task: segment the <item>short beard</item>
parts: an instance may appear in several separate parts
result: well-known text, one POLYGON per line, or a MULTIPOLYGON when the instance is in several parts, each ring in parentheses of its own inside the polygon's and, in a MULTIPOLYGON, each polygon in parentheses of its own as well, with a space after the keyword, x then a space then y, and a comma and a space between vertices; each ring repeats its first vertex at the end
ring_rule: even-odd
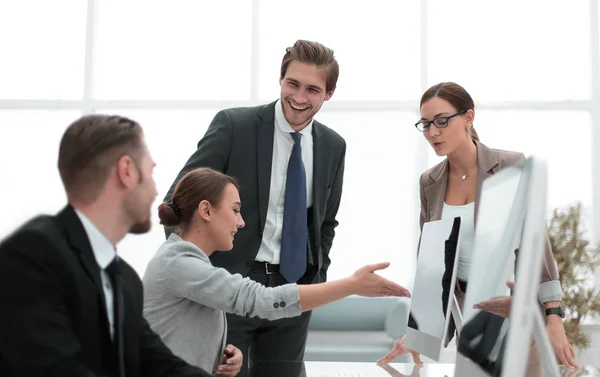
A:
POLYGON ((150 219, 145 220, 147 221, 135 223, 130 227, 129 232, 129 233, 134 234, 143 234, 149 232, 152 224, 150 219))

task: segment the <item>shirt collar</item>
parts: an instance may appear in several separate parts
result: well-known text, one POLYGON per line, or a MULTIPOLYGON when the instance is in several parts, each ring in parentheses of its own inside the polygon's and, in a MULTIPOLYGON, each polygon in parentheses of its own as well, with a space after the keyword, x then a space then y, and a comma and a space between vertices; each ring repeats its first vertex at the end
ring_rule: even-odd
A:
POLYGON ((116 252, 114 247, 111 243, 85 215, 76 209, 75 210, 87 234, 89 240, 97 263, 101 269, 105 269, 113 260, 116 256, 116 252))
MULTIPOLYGON (((295 132, 293 128, 290 125, 286 118, 285 118, 281 101, 279 99, 275 105, 275 120, 276 128, 280 131, 287 134, 291 137, 291 133, 295 132)), ((311 135, 314 120, 312 118, 307 126, 302 129, 302 130, 298 132, 304 136, 311 135)))

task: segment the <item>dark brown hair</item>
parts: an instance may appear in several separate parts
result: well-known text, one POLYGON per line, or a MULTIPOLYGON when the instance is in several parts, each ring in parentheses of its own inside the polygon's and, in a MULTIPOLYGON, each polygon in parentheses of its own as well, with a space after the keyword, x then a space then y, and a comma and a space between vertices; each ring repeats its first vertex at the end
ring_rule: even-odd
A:
POLYGON ((239 185, 236 179, 220 172, 209 168, 197 168, 186 173, 178 182, 175 189, 170 202, 164 202, 160 204, 158 208, 160 223, 167 227, 176 227, 180 230, 187 230, 197 210, 199 203, 205 200, 209 202, 216 207, 220 206, 223 196, 224 189, 228 184, 232 184, 239 190, 239 185))
POLYGON ((298 40, 292 47, 288 47, 282 61, 280 79, 284 78, 288 67, 291 62, 295 60, 301 62, 313 64, 320 67, 324 66, 327 70, 326 88, 326 92, 330 92, 336 88, 337 81, 339 74, 339 66, 337 61, 335 58, 333 50, 317 42, 302 40, 298 40))
MULTIPOLYGON (((468 92, 461 86, 453 82, 442 82, 431 87, 421 96, 420 107, 429 100, 434 97, 438 97, 447 101, 458 111, 467 110, 474 110, 475 108, 474 101, 468 92)), ((472 125, 470 128, 471 135, 473 139, 479 141, 479 138, 477 132, 472 125)))
POLYGON ((58 163, 59 172, 69 200, 74 200, 88 203, 97 199, 101 192, 107 180, 112 166, 122 157, 126 155, 130 156, 139 170, 139 164, 143 151, 143 132, 141 126, 133 120, 117 115, 103 115, 95 114, 81 117, 70 125, 63 135, 60 144, 58 163))

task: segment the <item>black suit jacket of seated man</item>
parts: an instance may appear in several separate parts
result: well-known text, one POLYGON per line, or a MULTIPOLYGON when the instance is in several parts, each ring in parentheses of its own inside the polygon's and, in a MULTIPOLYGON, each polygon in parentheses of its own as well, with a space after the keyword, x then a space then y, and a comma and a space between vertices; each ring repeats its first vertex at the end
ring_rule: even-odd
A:
POLYGON ((67 205, 57 216, 40 216, 28 222, 0 243, 0 377, 82 377, 119 376, 119 363, 122 361, 126 377, 205 377, 211 374, 186 363, 171 352, 151 329, 142 315, 143 292, 142 284, 136 272, 122 258, 118 263, 123 301, 123 351, 124 360, 120 361, 110 334, 99 266, 95 259, 86 231, 73 208, 67 205))

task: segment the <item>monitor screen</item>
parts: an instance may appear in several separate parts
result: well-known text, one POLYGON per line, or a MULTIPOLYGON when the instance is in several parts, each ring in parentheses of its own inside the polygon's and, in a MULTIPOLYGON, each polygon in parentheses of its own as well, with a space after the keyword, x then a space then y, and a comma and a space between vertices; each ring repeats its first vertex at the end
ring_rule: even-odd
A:
POLYGON ((445 345, 444 339, 447 331, 450 308, 447 303, 451 300, 449 296, 454 292, 454 283, 457 270, 459 243, 460 245, 460 229, 461 217, 444 219, 425 223, 422 231, 414 283, 411 295, 410 319, 407 327, 406 346, 434 360, 439 362, 442 349, 445 345), (447 252, 452 253, 452 261, 444 257, 447 252))

